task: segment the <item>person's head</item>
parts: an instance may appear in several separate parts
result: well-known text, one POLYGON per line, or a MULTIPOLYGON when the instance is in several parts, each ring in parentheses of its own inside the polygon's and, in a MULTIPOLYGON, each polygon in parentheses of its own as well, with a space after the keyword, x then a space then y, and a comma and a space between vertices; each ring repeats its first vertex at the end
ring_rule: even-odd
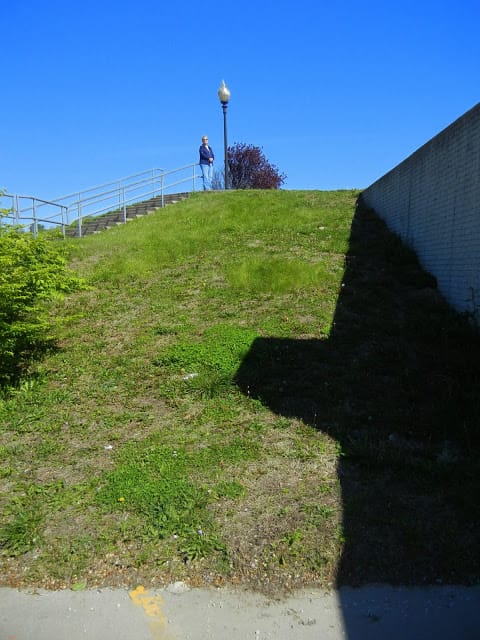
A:
POLYGON ((208 136, 204 135, 203 137, 202 135, 202 142, 204 145, 208 145, 208 136))

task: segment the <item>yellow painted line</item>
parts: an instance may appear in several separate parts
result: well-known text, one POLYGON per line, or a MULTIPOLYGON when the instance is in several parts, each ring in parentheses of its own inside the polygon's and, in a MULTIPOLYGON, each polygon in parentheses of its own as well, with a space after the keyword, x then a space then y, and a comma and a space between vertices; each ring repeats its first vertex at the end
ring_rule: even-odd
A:
POLYGON ((140 585, 134 590, 129 593, 131 599, 134 605, 141 607, 149 620, 149 625, 152 636, 152 640, 174 640, 172 636, 167 633, 168 622, 162 608, 164 603, 161 596, 150 595, 144 587, 140 585))

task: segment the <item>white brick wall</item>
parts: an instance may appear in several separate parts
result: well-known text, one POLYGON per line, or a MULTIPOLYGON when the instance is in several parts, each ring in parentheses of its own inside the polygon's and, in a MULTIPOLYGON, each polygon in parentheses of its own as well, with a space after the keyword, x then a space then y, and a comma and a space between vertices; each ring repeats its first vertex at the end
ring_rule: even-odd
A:
POLYGON ((478 322, 480 311, 480 102, 397 166, 362 192, 365 203, 376 211, 395 232, 408 244, 414 248, 423 267, 437 278, 439 289, 455 310, 473 312, 478 322))

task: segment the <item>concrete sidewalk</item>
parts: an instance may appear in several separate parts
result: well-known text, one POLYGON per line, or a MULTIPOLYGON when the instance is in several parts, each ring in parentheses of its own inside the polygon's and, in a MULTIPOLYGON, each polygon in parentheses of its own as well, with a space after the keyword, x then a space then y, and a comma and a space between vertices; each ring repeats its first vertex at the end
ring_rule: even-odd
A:
POLYGON ((374 586, 358 589, 346 588, 331 592, 307 590, 284 599, 273 600, 241 590, 211 589, 190 589, 181 582, 160 590, 148 590, 139 585, 134 591, 103 589, 74 592, 69 590, 28 592, 0 587, 0 640, 274 640, 338 640, 347 638, 351 640, 377 639, 400 640, 478 640, 480 636, 480 587, 397 588, 386 586, 374 586))

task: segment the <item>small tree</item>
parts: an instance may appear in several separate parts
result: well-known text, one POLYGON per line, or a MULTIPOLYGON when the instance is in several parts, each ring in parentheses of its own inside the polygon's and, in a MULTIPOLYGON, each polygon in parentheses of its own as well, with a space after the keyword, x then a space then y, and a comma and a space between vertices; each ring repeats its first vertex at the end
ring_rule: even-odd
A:
POLYGON ((224 188, 224 171, 215 169, 213 173, 212 184, 212 189, 215 190, 223 190, 224 188))
POLYGON ((0 389, 15 383, 33 360, 55 341, 52 331, 54 322, 48 316, 46 301, 83 287, 84 283, 67 267, 67 258, 62 245, 45 237, 36 238, 18 227, 1 225, 1 217, 8 212, 0 211, 0 389))
POLYGON ((284 174, 280 174, 278 168, 270 163, 264 155, 261 148, 256 146, 243 143, 236 143, 227 149, 230 178, 229 182, 232 189, 278 189, 284 182, 287 176, 284 174))

